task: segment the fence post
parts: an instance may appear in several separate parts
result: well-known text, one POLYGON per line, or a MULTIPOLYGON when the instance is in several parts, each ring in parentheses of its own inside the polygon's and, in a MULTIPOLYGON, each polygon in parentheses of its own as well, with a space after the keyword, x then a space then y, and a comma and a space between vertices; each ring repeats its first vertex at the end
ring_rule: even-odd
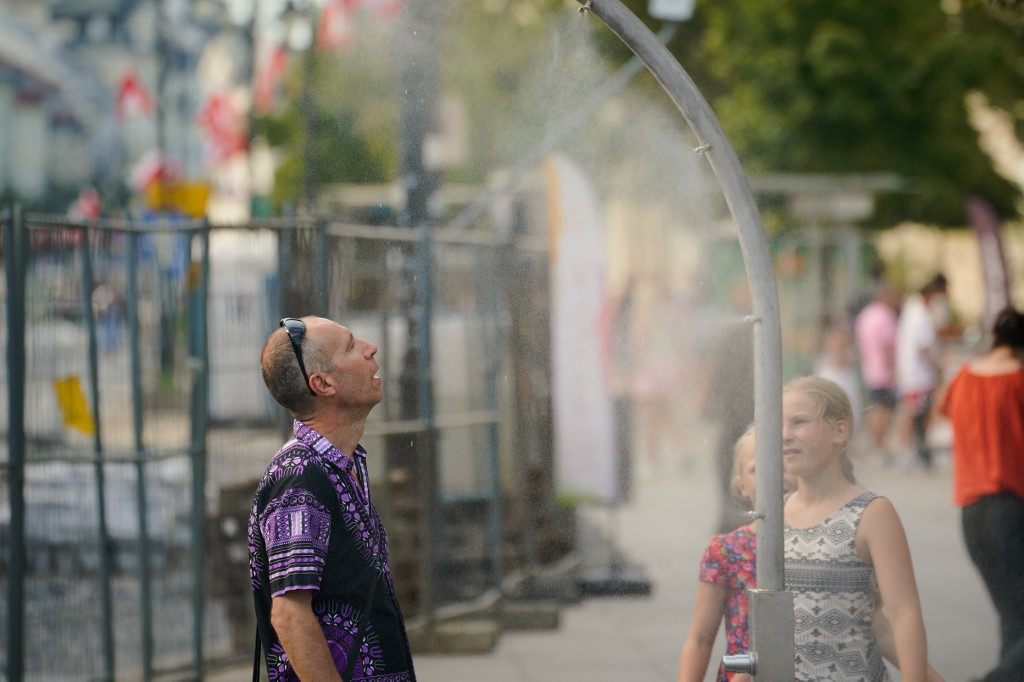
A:
MULTIPOLYGON (((419 609, 423 627, 423 640, 432 646, 437 607, 436 562, 442 517, 437 464, 437 435, 433 399, 431 344, 433 305, 432 230, 438 218, 436 195, 442 179, 440 169, 430 165, 424 154, 427 137, 438 129, 437 100, 439 89, 439 57, 444 3, 408 2, 403 5, 401 30, 408 33, 401 55, 404 66, 400 75, 402 95, 399 110, 399 137, 401 172, 405 186, 406 202, 403 223, 417 232, 412 273, 415 277, 401 303, 407 322, 406 350, 402 371, 402 419, 418 419, 422 430, 416 434, 414 450, 401 458, 413 457, 417 471, 417 500, 419 519, 419 609)), ((389 460, 393 456, 389 442, 389 460)))
POLYGON ((503 516, 500 459, 498 379, 500 375, 504 336, 501 331, 500 296, 499 276, 502 260, 503 248, 496 234, 489 249, 490 261, 490 284, 488 294, 490 337, 490 352, 487 361, 487 408, 492 411, 492 419, 487 426, 488 455, 490 470, 489 482, 490 486, 489 530, 491 549, 491 572, 495 590, 499 597, 503 596, 503 579, 504 575, 502 522, 503 516))
POLYGON ((135 454, 136 479, 136 495, 139 517, 139 536, 138 557, 140 573, 140 606, 143 679, 147 681, 153 679, 153 639, 152 586, 150 559, 150 541, 148 527, 145 448, 143 440, 142 369, 140 349, 138 305, 139 298, 138 281, 138 234, 130 223, 127 238, 127 298, 133 433, 135 454))
POLYGON ((321 216, 316 216, 313 229, 314 247, 313 251, 316 294, 314 299, 315 305, 315 314, 325 317, 330 317, 329 300, 329 243, 326 220, 321 216))
POLYGON ((90 391, 93 412, 94 428, 93 440, 94 466, 98 520, 98 545, 100 574, 100 593, 102 613, 101 631, 105 679, 113 681, 115 670, 115 651, 111 579, 111 544, 106 516, 106 493, 104 463, 104 450, 100 414, 99 371, 96 324, 92 303, 93 272, 90 245, 90 230, 84 225, 79 228, 81 232, 82 282, 82 310, 88 333, 88 356, 90 391))
POLYGON ((210 229, 205 218, 203 228, 199 233, 201 244, 201 259, 198 272, 192 271, 189 283, 191 363, 193 371, 191 398, 190 450, 192 457, 193 538, 192 568, 194 585, 193 596, 193 680, 203 679, 203 650, 205 582, 204 578, 207 457, 207 435, 209 416, 209 407, 207 310, 208 294, 210 229))
POLYGON ((7 355, 9 424, 8 428, 10 529, 9 548, 9 576, 7 602, 7 680, 23 680, 24 666, 24 641, 23 632, 25 609, 24 593, 25 538, 24 466, 25 444, 24 404, 25 392, 25 298, 24 265, 27 255, 24 240, 23 216, 19 205, 10 208, 9 219, 4 222, 4 260, 7 284, 7 334, 8 342, 7 355))

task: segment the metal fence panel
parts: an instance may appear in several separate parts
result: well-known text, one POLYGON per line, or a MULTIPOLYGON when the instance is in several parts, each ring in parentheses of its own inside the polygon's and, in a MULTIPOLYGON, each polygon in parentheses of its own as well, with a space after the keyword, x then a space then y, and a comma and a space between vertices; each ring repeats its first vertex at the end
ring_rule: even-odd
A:
MULTIPOLYGON (((473 598, 497 587, 501 572, 501 483, 498 476, 498 421, 496 374, 503 350, 500 310, 507 305, 497 286, 500 246, 472 232, 439 235, 431 250, 436 279, 431 324, 433 367, 417 367, 419 381, 429 378, 435 391, 431 425, 406 416, 410 330, 415 324, 415 231, 300 219, 214 227, 193 223, 108 222, 83 225, 45 216, 31 216, 27 223, 25 447, 26 548, 24 644, 25 679, 143 679, 163 674, 191 676, 209 662, 245 658, 251 643, 253 623, 245 535, 252 495, 266 463, 283 441, 291 422, 264 389, 258 368, 261 345, 283 315, 323 314, 378 344, 386 399, 371 415, 366 434, 375 498, 391 534, 392 565, 405 611, 416 613, 422 525, 418 520, 415 471, 401 471, 404 444, 431 428, 436 429, 440 469, 436 534, 429 540, 450 550, 439 554, 437 605, 473 598), (209 281, 204 281, 204 235, 209 234, 209 281)), ((6 439, 0 457, 0 538, 11 530, 10 462, 6 439)), ((7 432, 9 387, 6 362, 0 370, 0 428, 7 432)), ((0 586, 6 593, 12 576, 6 541, 0 549, 0 586)), ((0 308, 0 336, 6 344, 10 325, 7 300, 0 308)), ((9 626, 7 600, 0 600, 1 628, 9 626)))
MULTIPOLYGON (((180 632, 191 619, 195 581, 187 566, 193 543, 188 524, 191 511, 188 406, 190 367, 187 312, 190 259, 189 236, 169 230, 130 237, 130 228, 89 227, 44 219, 26 222, 25 315, 26 362, 24 476, 26 555, 25 573, 24 672, 25 679, 97 679, 116 673, 142 678, 144 666, 178 667, 189 660, 190 637, 180 632), (129 302, 129 264, 133 259, 137 279, 129 302), (148 633, 154 645, 144 664, 142 640, 148 633), (134 306, 135 329, 129 329, 127 311, 134 306), (140 500, 146 500, 146 515, 139 514, 140 500), (142 390, 136 395, 131 383, 137 379, 142 390), (151 570, 142 573, 143 558, 151 570)), ((2 327, 6 336, 9 326, 5 313, 2 327)), ((11 573, 3 571, 4 590, 11 573)), ((11 517, 3 518, 5 533, 11 517)))

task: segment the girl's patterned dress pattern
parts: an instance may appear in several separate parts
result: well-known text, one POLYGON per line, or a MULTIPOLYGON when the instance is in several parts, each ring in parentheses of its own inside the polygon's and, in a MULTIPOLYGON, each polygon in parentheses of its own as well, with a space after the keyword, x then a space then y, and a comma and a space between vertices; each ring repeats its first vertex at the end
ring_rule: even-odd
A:
POLYGON ((873 567, 860 559, 855 544, 857 529, 866 506, 878 496, 867 491, 836 511, 819 524, 808 528, 794 528, 785 523, 785 587, 794 593, 795 658, 796 679, 806 682, 882 682, 890 679, 879 652, 871 626, 874 613, 879 602, 879 593, 873 567))
MULTIPOLYGON (((700 580, 722 586, 726 591, 725 614, 725 628, 728 654, 746 653, 749 649, 748 618, 748 601, 747 590, 756 588, 755 571, 756 535, 752 526, 743 526, 733 531, 713 537, 703 555, 700 566, 700 580)), ((719 667, 717 681, 728 682, 732 676, 719 667)))

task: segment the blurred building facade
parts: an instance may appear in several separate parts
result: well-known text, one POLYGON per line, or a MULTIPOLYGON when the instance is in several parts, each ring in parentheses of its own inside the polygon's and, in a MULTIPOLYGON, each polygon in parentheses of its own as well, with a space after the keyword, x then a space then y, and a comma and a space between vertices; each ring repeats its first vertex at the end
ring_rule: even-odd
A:
POLYGON ((172 162, 180 175, 193 176, 201 170, 203 141, 197 121, 201 84, 196 77, 196 67, 212 34, 220 28, 213 22, 204 22, 199 9, 205 4, 148 0, 4 0, 0 5, 0 191, 32 208, 62 212, 86 185, 95 187, 105 196, 125 198, 127 189, 140 179, 139 174, 152 173, 155 158, 165 165, 172 162))
POLYGON ((82 182, 91 174, 86 130, 96 119, 93 103, 82 88, 87 78, 75 66, 70 54, 63 49, 65 41, 60 31, 52 23, 47 6, 38 3, 8 0, 0 9, 0 150, 0 187, 29 201, 43 198, 50 184, 82 182))

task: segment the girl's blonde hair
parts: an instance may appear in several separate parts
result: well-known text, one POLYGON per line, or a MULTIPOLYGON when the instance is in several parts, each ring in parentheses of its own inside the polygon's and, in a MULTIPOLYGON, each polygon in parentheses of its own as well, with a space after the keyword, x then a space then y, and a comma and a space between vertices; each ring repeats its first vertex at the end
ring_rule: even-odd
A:
POLYGON ((734 447, 733 457, 732 476, 730 480, 730 489, 735 496, 741 497, 740 493, 737 487, 737 482, 740 476, 742 469, 741 453, 742 447, 746 442, 753 440, 755 431, 755 424, 751 423, 737 440, 734 447))
POLYGON ((847 452, 854 422, 851 402, 845 391, 833 381, 818 376, 804 376, 790 381, 783 387, 783 393, 797 392, 809 397, 818 405, 818 417, 834 424, 843 420, 847 425, 847 438, 840 450, 842 469, 843 474, 849 482, 855 483, 852 460, 847 452))

